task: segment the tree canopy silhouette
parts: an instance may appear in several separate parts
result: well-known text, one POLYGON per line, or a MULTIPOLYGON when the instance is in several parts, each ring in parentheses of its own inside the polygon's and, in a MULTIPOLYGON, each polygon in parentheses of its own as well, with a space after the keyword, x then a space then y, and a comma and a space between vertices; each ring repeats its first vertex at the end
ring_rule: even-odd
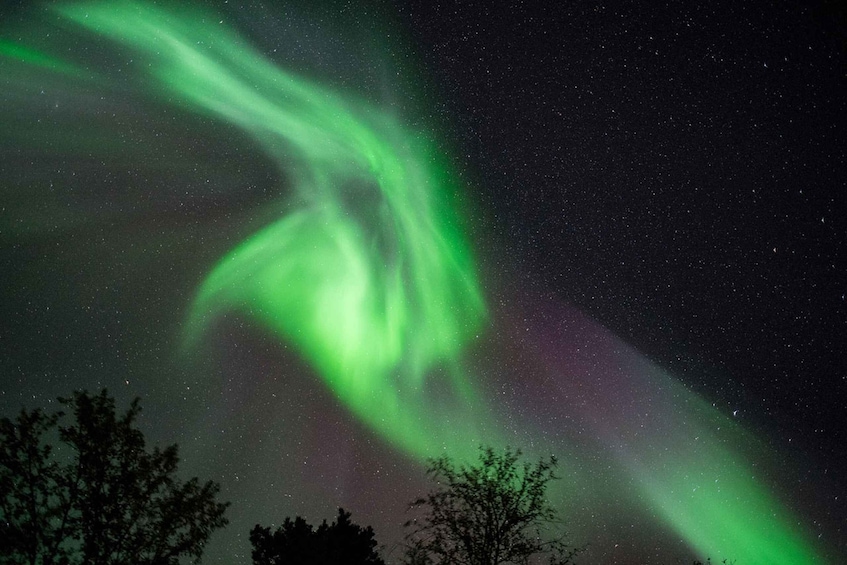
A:
POLYGON ((557 478, 554 472, 558 461, 552 456, 534 463, 520 463, 521 451, 508 448, 499 453, 486 446, 480 449, 479 461, 474 464, 458 466, 447 456, 431 460, 427 475, 440 486, 424 497, 412 502, 411 508, 423 512, 422 517, 408 521, 405 525, 411 529, 405 559, 409 565, 471 565, 528 564, 542 559, 552 565, 570 564, 578 551, 564 541, 556 511, 545 498, 548 483, 557 478))
POLYGON ((364 528, 351 522, 351 513, 339 508, 337 520, 328 526, 326 519, 316 530, 301 517, 297 516, 293 521, 287 517, 279 528, 273 532, 268 528, 257 525, 250 531, 250 540, 253 547, 252 556, 254 565, 386 565, 378 553, 373 529, 369 526, 364 528))
POLYGON ((81 391, 58 401, 73 413, 73 421, 65 427, 63 411, 47 414, 39 409, 31 411, 22 410, 14 421, 7 418, 0 419, 0 563, 39 565, 73 565, 79 563, 95 565, 173 565, 186 556, 198 563, 210 534, 227 523, 224 514, 228 504, 215 501, 220 486, 212 481, 201 484, 196 477, 182 483, 176 476, 178 457, 176 445, 148 451, 143 434, 133 426, 141 409, 137 398, 123 416, 116 416, 114 399, 104 390, 95 396, 81 391), (55 447, 47 442, 59 440, 55 447))

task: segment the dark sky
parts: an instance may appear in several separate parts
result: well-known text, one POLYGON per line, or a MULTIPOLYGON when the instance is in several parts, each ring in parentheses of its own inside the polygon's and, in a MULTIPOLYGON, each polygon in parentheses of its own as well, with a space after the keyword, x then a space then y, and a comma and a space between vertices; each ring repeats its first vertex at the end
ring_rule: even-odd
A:
MULTIPOLYGON (((433 130, 463 189, 460 223, 468 236, 493 321, 464 359, 486 399, 499 390, 507 407, 493 411, 527 438, 584 454, 583 471, 609 455, 609 429, 625 430, 632 411, 590 401, 580 429, 550 423, 578 409, 564 402, 547 408, 541 383, 551 366, 577 357, 579 336, 596 336, 601 361, 585 375, 615 375, 622 359, 660 369, 666 377, 612 376, 584 397, 639 396, 682 421, 688 394, 713 412, 692 412, 691 421, 733 421, 746 436, 728 439, 738 457, 762 462, 759 471, 834 563, 847 555, 847 465, 842 455, 847 436, 847 218, 847 15, 836 2, 669 2, 399 2, 361 7, 342 2, 297 10, 280 4, 208 4, 275 65, 388 112, 410 127, 433 130)), ((208 331, 200 361, 179 354, 180 334, 197 288, 222 255, 279 216, 278 196, 290 192, 292 181, 246 131, 147 88, 139 55, 89 35, 34 8, 9 4, 0 13, 0 38, 97 72, 107 80, 79 79, 0 51, 0 191, 0 407, 4 416, 79 388, 109 387, 122 403, 141 395, 150 441, 181 444, 186 472, 219 481, 233 505, 233 523, 207 554, 210 563, 248 563, 247 528, 298 512, 318 521, 344 504, 391 548, 399 536, 402 504, 426 488, 419 459, 370 427, 322 382, 308 354, 243 312, 227 314, 208 331)), ((693 542, 666 525, 641 494, 620 500, 644 530, 643 536, 578 518, 576 531, 598 546, 620 539, 628 554, 598 548, 597 563, 686 560, 693 542)), ((639 455, 608 476, 622 490, 637 480, 639 455)))

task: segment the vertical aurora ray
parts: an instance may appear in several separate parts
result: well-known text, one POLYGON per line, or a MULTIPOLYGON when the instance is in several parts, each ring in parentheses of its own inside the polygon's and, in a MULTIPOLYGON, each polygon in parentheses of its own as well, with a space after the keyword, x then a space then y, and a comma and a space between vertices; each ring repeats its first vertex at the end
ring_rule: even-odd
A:
MULTIPOLYGON (((523 421, 518 435, 505 431, 517 425, 499 421, 503 411, 465 368, 468 343, 490 323, 470 252, 452 199, 462 191, 433 140, 404 127, 396 117, 366 103, 335 93, 273 65, 222 23, 202 12, 168 12, 138 2, 70 4, 56 8, 62 16, 131 50, 151 78, 144 86, 158 97, 236 127, 250 135, 286 176, 292 192, 279 206, 281 218, 260 230, 220 259, 199 288, 187 322, 186 348, 196 347, 214 319, 231 310, 252 318, 282 340, 293 343, 340 401, 359 419, 402 451, 419 460, 445 450, 462 459, 480 443, 502 444, 515 435, 534 437, 535 453, 552 451, 572 457, 579 452, 556 432, 548 434, 523 421)), ((758 483, 737 447, 748 437, 695 395, 603 329, 554 304, 544 304, 545 315, 533 317, 533 351, 563 402, 550 410, 578 420, 592 433, 592 456, 616 466, 645 508, 704 555, 720 552, 744 565, 802 565, 822 562, 790 514, 766 487, 758 483), (553 319, 569 325, 569 331, 549 330, 542 322, 553 319)), ((2 41, 0 53, 48 71, 60 71, 62 63, 39 56, 38 52, 2 41)), ((596 497, 606 497, 609 516, 617 511, 605 485, 595 485, 596 497)), ((531 400, 538 405, 551 396, 541 389, 531 400)), ((509 367, 518 376, 523 367, 509 367)), ((559 493, 567 509, 567 494, 559 493)))

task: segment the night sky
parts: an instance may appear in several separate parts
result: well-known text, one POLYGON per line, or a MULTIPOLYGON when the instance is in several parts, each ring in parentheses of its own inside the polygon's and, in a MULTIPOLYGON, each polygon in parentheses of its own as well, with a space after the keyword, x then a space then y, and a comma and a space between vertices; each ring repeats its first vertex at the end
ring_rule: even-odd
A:
POLYGON ((574 544, 590 544, 580 563, 681 563, 696 557, 737 559, 738 565, 847 562, 847 360, 847 13, 835 2, 600 3, 582 2, 398 2, 207 3, 178 8, 140 3, 3 3, 0 16, 0 415, 46 406, 75 389, 108 389, 123 407, 142 397, 141 427, 152 445, 179 444, 183 474, 221 482, 231 522, 206 548, 206 564, 250 563, 248 529, 299 514, 316 523, 344 506, 358 523, 373 525, 389 562, 397 561, 407 502, 426 492, 425 459, 445 453, 469 461, 479 444, 518 446, 530 457, 557 454, 563 477, 550 492, 574 544))

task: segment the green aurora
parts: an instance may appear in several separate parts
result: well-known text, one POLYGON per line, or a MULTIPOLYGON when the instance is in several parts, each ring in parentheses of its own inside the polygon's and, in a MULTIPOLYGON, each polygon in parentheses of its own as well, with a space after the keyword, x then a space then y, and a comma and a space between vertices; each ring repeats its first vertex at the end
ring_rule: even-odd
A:
POLYGON ((334 392, 359 418, 420 459, 446 447, 453 454, 471 437, 492 442, 498 438, 480 435, 477 418, 459 418, 448 406, 434 419, 430 408, 417 401, 427 374, 437 368, 457 395, 456 402, 481 413, 478 396, 457 364, 460 351, 485 320, 485 310, 468 245, 459 231, 450 197, 456 190, 430 139, 405 131, 397 121, 361 104, 353 103, 275 67, 209 17, 175 17, 150 7, 133 4, 64 7, 63 14, 91 29, 129 45, 154 62, 151 68, 164 96, 178 96, 183 103, 249 131, 286 173, 294 189, 293 212, 246 240, 218 263, 199 291, 189 322, 188 344, 196 343, 214 315, 234 308, 251 314, 269 329, 297 345, 334 392), (439 433, 450 416, 456 435, 439 433))
MULTIPOLYGON (((107 2, 57 6, 62 17, 130 49, 150 73, 149 87, 156 96, 235 126, 252 136, 285 175, 292 189, 281 218, 238 245, 218 262, 197 292, 187 324, 185 350, 195 349, 214 320, 232 310, 250 317, 284 341, 294 344, 341 402, 362 421, 396 447, 420 461, 444 451, 460 458, 472 457, 479 443, 502 445, 512 437, 462 361, 471 340, 489 327, 488 315, 469 244, 461 228, 461 186, 432 136, 404 127, 399 118, 365 102, 330 91, 271 63, 219 20, 203 12, 170 12, 141 3, 107 2)), ((648 505, 669 526, 705 555, 717 548, 743 565, 809 565, 823 561, 773 495, 751 478, 751 469, 718 438, 703 441, 704 451, 685 450, 686 455, 628 454, 625 464, 648 505), (712 475, 722 488, 689 493, 692 475, 712 475)), ((76 74, 75 68, 28 47, 0 39, 0 54, 47 72, 76 74)), ((553 445, 542 448, 568 453, 569 445, 553 445)), ((702 402, 680 386, 680 395, 702 402)))

